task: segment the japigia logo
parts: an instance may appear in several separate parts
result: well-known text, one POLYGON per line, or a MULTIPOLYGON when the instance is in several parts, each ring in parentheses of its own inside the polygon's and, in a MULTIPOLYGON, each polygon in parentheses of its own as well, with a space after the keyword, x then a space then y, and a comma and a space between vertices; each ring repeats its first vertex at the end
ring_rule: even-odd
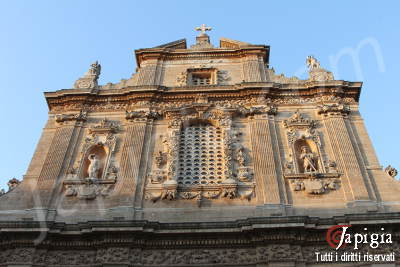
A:
MULTIPOLYGON (((349 233, 349 228, 351 228, 351 225, 337 225, 329 228, 326 235, 326 239, 329 245, 337 250, 350 244, 354 244, 354 249, 357 250, 360 244, 368 244, 372 248, 378 248, 380 244, 392 244, 392 237, 390 233, 383 233, 385 232, 377 233, 355 233, 353 234, 349 233)), ((367 228, 364 228, 364 232, 368 230, 367 228)), ((386 229, 382 228, 379 230, 383 231, 386 229)))

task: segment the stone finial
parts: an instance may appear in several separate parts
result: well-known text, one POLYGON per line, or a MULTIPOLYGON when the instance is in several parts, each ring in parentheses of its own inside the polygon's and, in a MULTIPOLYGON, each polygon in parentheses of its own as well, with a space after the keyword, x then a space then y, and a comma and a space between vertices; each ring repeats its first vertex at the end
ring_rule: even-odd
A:
POLYGON ((211 27, 207 26, 204 24, 203 23, 200 27, 196 27, 195 29, 196 31, 200 31, 200 35, 198 36, 201 36, 206 35, 206 31, 211 31, 212 29, 211 27))
POLYGON ((92 62, 91 66, 84 76, 80 78, 75 82, 74 87, 74 88, 83 89, 89 89, 89 88, 93 89, 98 87, 98 83, 97 82, 101 72, 101 66, 97 61, 93 63, 92 62))
POLYGON ((203 23, 200 27, 196 27, 195 29, 196 31, 200 31, 200 33, 196 38, 196 44, 191 46, 192 49, 204 49, 213 48, 212 44, 210 43, 210 39, 208 35, 207 36, 206 31, 210 31, 212 28, 207 26, 204 24, 203 23))

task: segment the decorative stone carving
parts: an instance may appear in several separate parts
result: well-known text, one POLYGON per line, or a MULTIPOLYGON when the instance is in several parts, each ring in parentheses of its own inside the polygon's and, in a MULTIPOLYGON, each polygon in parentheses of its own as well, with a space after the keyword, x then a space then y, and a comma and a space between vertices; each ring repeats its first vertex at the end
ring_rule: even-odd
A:
POLYGON ((385 172, 390 176, 394 178, 397 176, 398 172, 397 170, 390 165, 389 165, 385 168, 385 172))
POLYGON ((327 164, 327 168, 329 173, 337 173, 337 166, 336 162, 332 161, 333 160, 328 160, 327 164))
POLYGON ((167 180, 167 181, 163 183, 163 192, 161 198, 163 199, 172 200, 176 198, 177 192, 177 182, 174 180, 167 180))
POLYGON ((328 159, 324 160, 323 156, 320 137, 316 130, 317 124, 315 121, 305 118, 297 110, 291 117, 283 122, 286 131, 289 149, 283 168, 284 175, 292 185, 294 191, 305 191, 311 194, 320 194, 330 192, 326 189, 334 190, 338 189, 338 179, 340 176, 336 169, 336 163, 328 159))
POLYGON ((81 112, 74 114, 56 114, 55 116, 55 120, 57 123, 62 125, 63 124, 67 122, 74 121, 83 122, 87 120, 87 112, 85 111, 81 111, 81 112))
POLYGON ((230 79, 230 77, 227 71, 222 70, 218 70, 217 73, 217 84, 222 85, 226 84, 230 79))
POLYGON ((241 149, 240 147, 237 153, 237 160, 239 164, 240 167, 244 167, 246 162, 245 156, 243 150, 242 146, 241 149))
POLYGON ((71 197, 75 196, 81 199, 85 199, 89 200, 94 199, 98 196, 106 196, 111 192, 114 187, 118 177, 118 169, 114 164, 114 156, 117 139, 114 134, 119 130, 119 126, 114 122, 104 119, 97 124, 90 126, 88 130, 89 135, 85 139, 81 151, 75 164, 68 172, 64 181, 65 191, 65 196, 71 197))
MULTIPOLYGON (((245 166, 247 162, 243 147, 238 150, 235 148, 237 143, 237 136, 232 129, 232 118, 237 114, 236 109, 224 107, 212 107, 205 97, 201 96, 192 104, 180 109, 166 109, 162 112, 169 123, 168 132, 163 142, 166 146, 167 153, 166 162, 166 171, 161 171, 164 167, 164 158, 160 151, 155 158, 155 163, 149 175, 149 179, 146 188, 146 199, 154 201, 161 199, 197 199, 200 206, 203 199, 211 199, 219 197, 234 198, 240 195, 247 199, 251 198, 254 185, 252 181, 253 175, 249 166, 245 166), (239 163, 235 165, 231 164, 235 159, 239 163), (205 156, 208 160, 201 161, 205 156)), ((262 112, 261 109, 255 109, 250 112, 262 112)))
POLYGON ((316 126, 316 122, 313 120, 306 119, 298 112, 300 111, 296 111, 289 119, 285 120, 284 121, 284 126, 287 128, 305 128, 312 129, 316 126))
POLYGON ((333 74, 330 72, 320 67, 320 65, 319 61, 312 56, 308 56, 306 62, 306 63, 309 68, 309 81, 327 81, 334 80, 333 74))
POLYGON ((148 110, 141 109, 143 110, 127 111, 126 112, 126 119, 129 121, 144 121, 147 119, 155 119, 159 117, 160 115, 160 113, 154 110, 146 109, 148 110))
POLYGON ((252 172, 251 172, 249 167, 239 167, 238 170, 238 180, 242 182, 250 182, 252 180, 253 176, 252 172))
POLYGON ((105 118, 99 122, 100 123, 89 128, 89 133, 92 134, 113 133, 114 133, 118 131, 119 129, 119 125, 118 125, 114 122, 111 121, 106 118, 105 118))
POLYGON ((159 151, 157 155, 155 157, 156 166, 159 168, 161 168, 164 163, 164 156, 162 152, 163 151, 159 151))
POLYGON ((187 84, 187 71, 184 71, 179 73, 176 79, 176 85, 179 86, 186 86, 187 84))
POLYGON ((15 178, 13 178, 9 180, 7 184, 9 188, 8 187, 8 192, 9 192, 17 187, 21 182, 21 181, 15 178))
POLYGON ((309 194, 316 195, 323 194, 328 192, 332 190, 337 190, 339 189, 340 181, 339 179, 333 178, 327 179, 319 178, 315 176, 310 176, 309 178, 303 179, 291 179, 290 181, 293 191, 304 191, 309 194))
POLYGON ((292 77, 287 77, 283 74, 278 74, 280 75, 275 74, 275 72, 274 68, 267 68, 266 71, 267 76, 267 80, 275 83, 288 84, 294 84, 303 83, 306 81, 299 79, 300 78, 294 76, 292 77))
POLYGON ((239 109, 242 114, 246 116, 252 116, 257 114, 261 114, 276 115, 277 113, 277 107, 276 107, 272 105, 254 105, 250 107, 240 107, 239 109))
POLYGON ((150 182, 153 184, 158 184, 163 182, 166 178, 166 172, 161 170, 155 170, 154 172, 149 174, 150 182))
POLYGON ((318 108, 318 114, 329 115, 346 115, 350 113, 351 111, 349 106, 343 104, 339 104, 335 103, 336 104, 328 104, 320 105, 316 108, 318 108))
POLYGON ((90 68, 86 74, 82 77, 77 80, 74 85, 74 88, 81 89, 94 89, 98 88, 98 79, 100 75, 101 71, 101 66, 97 61, 93 63, 92 63, 90 68))

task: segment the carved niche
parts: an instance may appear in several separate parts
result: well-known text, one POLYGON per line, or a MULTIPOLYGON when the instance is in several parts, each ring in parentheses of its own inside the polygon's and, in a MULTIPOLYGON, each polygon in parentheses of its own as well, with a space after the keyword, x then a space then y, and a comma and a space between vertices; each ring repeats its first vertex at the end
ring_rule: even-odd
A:
POLYGON ((323 157, 321 142, 319 134, 316 129, 317 125, 316 121, 304 118, 297 110, 292 116, 283 122, 286 131, 289 150, 286 156, 286 161, 284 164, 284 177, 288 179, 291 186, 294 191, 304 191, 310 194, 321 194, 329 192, 331 190, 338 190, 340 183, 340 175, 336 169, 336 163, 323 157))
POLYGON ((69 170, 66 179, 64 180, 65 196, 70 197, 77 197, 80 199, 94 199, 98 196, 107 196, 112 190, 117 180, 118 169, 114 162, 115 151, 117 140, 115 133, 120 129, 116 123, 103 118, 98 124, 93 126, 88 129, 88 134, 85 139, 80 153, 73 168, 69 170))
POLYGON ((162 199, 168 200, 179 199, 185 200, 196 199, 200 206, 203 199, 225 198, 232 199, 237 197, 250 199, 254 191, 254 183, 252 177, 252 169, 247 164, 248 153, 238 141, 238 136, 232 124, 233 117, 238 113, 238 109, 216 107, 208 102, 206 96, 199 96, 194 104, 182 108, 170 108, 163 111, 164 116, 168 123, 168 131, 163 141, 164 146, 162 151, 156 151, 146 187, 146 199, 155 201, 162 199))

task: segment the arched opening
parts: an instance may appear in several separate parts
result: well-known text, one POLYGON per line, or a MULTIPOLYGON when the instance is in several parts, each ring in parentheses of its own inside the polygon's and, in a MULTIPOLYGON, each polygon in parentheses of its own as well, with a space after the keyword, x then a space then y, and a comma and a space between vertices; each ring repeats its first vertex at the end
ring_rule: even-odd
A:
POLYGON ((107 148, 102 145, 95 145, 90 148, 86 152, 84 157, 84 161, 82 169, 82 178, 88 178, 89 176, 89 169, 91 164, 91 160, 93 162, 95 155, 97 162, 98 170, 96 173, 96 177, 95 178, 101 179, 103 176, 105 166, 107 157, 107 148))

